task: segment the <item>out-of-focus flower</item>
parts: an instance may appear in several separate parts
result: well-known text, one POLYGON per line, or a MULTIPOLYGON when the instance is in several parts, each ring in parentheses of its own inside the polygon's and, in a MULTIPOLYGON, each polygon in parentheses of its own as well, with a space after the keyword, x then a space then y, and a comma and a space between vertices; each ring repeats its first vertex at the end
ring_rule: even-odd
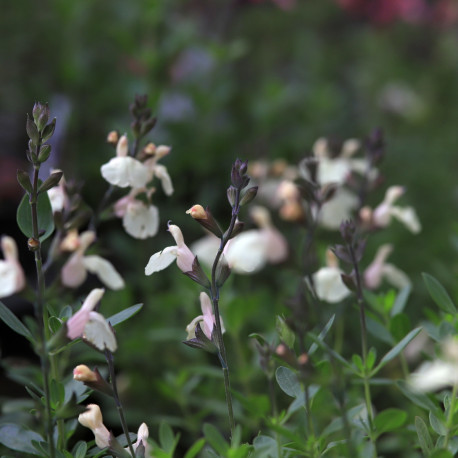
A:
POLYGON ((359 199, 354 193, 342 187, 338 187, 333 197, 328 201, 324 203, 318 216, 319 224, 323 227, 331 230, 338 229, 343 221, 351 218, 353 211, 356 210, 359 204, 359 199))
POLYGON ((392 186, 387 189, 384 200, 373 211, 368 207, 361 208, 360 217, 363 223, 368 226, 383 228, 389 226, 393 217, 402 223, 413 233, 419 233, 421 230, 421 224, 413 207, 405 207, 395 206, 394 203, 404 194, 405 190, 402 186, 392 186))
POLYGON ((68 338, 72 340, 80 337, 103 352, 106 348, 112 352, 116 351, 117 347, 116 339, 112 330, 103 316, 99 313, 93 311, 95 307, 102 297, 105 291, 104 289, 94 289, 87 297, 79 311, 69 318, 66 324, 66 333, 68 338))
POLYGON ((333 303, 337 303, 341 301, 351 294, 351 292, 344 284, 341 277, 342 272, 339 267, 338 259, 331 250, 328 249, 326 253, 326 267, 323 267, 313 274, 314 289, 318 298, 322 301, 333 303))
POLYGON ((9 296, 22 290, 25 286, 25 277, 23 269, 19 262, 17 246, 15 240, 8 236, 2 236, 1 241, 1 246, 4 258, 4 260, 0 260, 0 298, 9 296))
MULTIPOLYGON (((211 301, 209 297, 205 292, 201 292, 200 297, 201 306, 202 314, 193 319, 190 324, 185 328, 188 334, 187 339, 188 340, 195 338, 195 330, 198 323, 200 324, 202 330, 207 338, 211 341, 212 337, 213 329, 216 323, 214 314, 213 314, 211 301)), ((220 316, 220 321, 222 333, 226 331, 225 330, 222 318, 220 316)))
POLYGON ((425 109, 423 101, 417 93, 409 86, 401 82, 392 82, 385 85, 382 89, 379 95, 379 104, 382 109, 388 112, 407 118, 415 118, 422 114, 425 109))
POLYGON ((118 143, 119 139, 119 135, 117 131, 113 130, 114 131, 110 131, 107 135, 107 142, 112 144, 115 145, 118 143))
POLYGON ((410 280, 406 274, 392 264, 386 262, 386 260, 393 250, 393 246, 390 244, 385 244, 380 246, 373 261, 367 268, 364 273, 364 278, 365 286, 370 289, 377 289, 381 284, 383 279, 386 279, 389 283, 398 288, 401 289, 410 285, 410 280))
POLYGON ((279 216, 286 221, 301 221, 304 217, 304 211, 299 190, 295 183, 289 180, 283 180, 276 189, 277 197, 280 203, 279 216))
MULTIPOLYGON (((238 235, 227 243, 224 252, 225 257, 232 271, 242 274, 249 274, 257 272, 267 263, 275 264, 283 261, 287 258, 288 252, 288 246, 286 240, 283 236, 272 224, 269 213, 264 207, 256 206, 251 208, 251 214, 253 219, 260 228, 246 231, 238 235)), ((220 241, 216 236, 210 235, 201 239, 192 245, 192 250, 197 255, 200 260, 208 265, 212 265, 220 245, 220 241)))
POLYGON ((95 438, 96 445, 101 449, 106 448, 110 446, 110 433, 103 423, 103 419, 101 411, 99 406, 95 404, 89 404, 86 411, 79 415, 78 422, 82 425, 92 430, 95 438))
POLYGON ((96 382, 98 379, 96 373, 89 368, 88 366, 84 365, 79 365, 74 368, 73 372, 73 376, 74 380, 84 382, 96 382))
POLYGON ((145 275, 149 275, 162 270, 169 266, 172 262, 176 260, 178 266, 182 272, 189 272, 193 270, 193 265, 195 256, 184 242, 183 234, 178 226, 169 224, 168 229, 174 238, 176 243, 176 246, 167 247, 163 250, 152 255, 145 269, 145 275))
POLYGON ((138 194, 145 192, 148 197, 151 193, 144 188, 133 188, 128 195, 118 200, 114 206, 114 211, 116 216, 123 219, 123 226, 128 234, 139 239, 144 239, 156 235, 159 227, 159 212, 157 207, 151 204, 147 205, 136 198, 138 194))
POLYGON ((442 344, 442 357, 422 364, 411 376, 409 382, 414 390, 425 392, 430 391, 435 391, 450 386, 458 385, 458 340, 456 336, 447 338, 442 344))
MULTIPOLYGON (((62 212, 64 208, 68 205, 68 197, 65 188, 65 179, 63 175, 60 180, 58 185, 51 188, 47 191, 48 197, 49 197, 53 213, 62 212)), ((57 169, 52 169, 50 173, 56 172, 61 171, 57 169)))
POLYGON ((120 275, 109 261, 97 255, 89 255, 85 256, 84 254, 87 249, 95 240, 95 233, 91 231, 86 231, 81 234, 76 241, 74 232, 69 233, 68 240, 66 237, 61 244, 61 249, 68 250, 74 247, 74 252, 63 266, 61 272, 61 279, 63 284, 70 288, 77 288, 86 280, 88 271, 96 275, 102 283, 111 289, 116 290, 124 288, 124 281, 120 275))

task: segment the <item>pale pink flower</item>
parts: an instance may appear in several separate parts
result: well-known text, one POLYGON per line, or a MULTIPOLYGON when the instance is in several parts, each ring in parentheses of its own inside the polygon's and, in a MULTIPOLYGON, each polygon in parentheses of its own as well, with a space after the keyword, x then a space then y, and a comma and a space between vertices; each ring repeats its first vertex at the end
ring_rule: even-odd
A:
POLYGON ((331 303, 337 303, 341 301, 351 294, 351 292, 344 284, 341 277, 342 272, 339 267, 339 261, 331 250, 327 250, 326 255, 326 265, 313 274, 314 289, 318 298, 323 301, 331 303))
POLYGON ((133 188, 128 195, 120 199, 115 203, 114 207, 115 215, 123 219, 123 226, 128 234, 139 239, 144 239, 156 235, 159 227, 159 213, 157 207, 151 204, 147 205, 135 197, 142 192, 146 192, 146 188, 133 188))
POLYGON ((151 256, 147 265, 145 268, 145 275, 149 275, 162 270, 169 266, 172 262, 176 260, 178 266, 182 272, 188 272, 192 271, 195 256, 187 246, 184 241, 183 235, 179 227, 175 225, 169 224, 168 229, 175 240, 176 245, 167 247, 163 250, 151 256))
POLYGON ((0 260, 0 298, 9 296, 22 290, 25 286, 25 277, 23 269, 19 262, 17 246, 15 240, 8 236, 3 236, 1 239, 1 248, 4 256, 4 260, 0 260))
MULTIPOLYGON (((142 423, 139 428, 137 434, 137 440, 133 445, 134 452, 138 450, 136 449, 142 444, 145 450, 145 457, 149 457, 151 452, 151 447, 148 443, 147 440, 149 436, 149 431, 147 426, 146 423, 142 423)), ((129 451, 129 449, 127 446, 126 450, 129 451)))
POLYGON ((400 289, 410 285, 410 281, 405 273, 392 264, 386 262, 394 247, 390 244, 385 244, 380 246, 373 261, 366 269, 364 273, 364 278, 365 286, 370 289, 375 289, 379 287, 384 279, 385 279, 392 285, 400 289))
POLYGON ((70 233, 68 237, 64 239, 61 245, 61 249, 66 250, 70 250, 74 247, 74 252, 63 266, 61 272, 61 279, 63 284, 70 288, 76 288, 82 284, 87 278, 87 272, 95 274, 103 284, 111 289, 116 290, 124 288, 124 281, 111 263, 105 259, 97 255, 85 255, 85 251, 95 240, 95 233, 91 231, 86 231, 81 234, 77 240, 75 240, 75 233, 70 233))
POLYGON ((103 423, 103 419, 101 411, 99 406, 95 404, 89 404, 86 411, 80 414, 78 418, 78 422, 82 425, 92 430, 95 438, 96 445, 101 449, 109 447, 110 443, 110 434, 108 430, 103 423))
MULTIPOLYGON (((202 314, 193 319, 191 323, 185 328, 188 334, 187 339, 188 340, 195 338, 195 329, 198 323, 200 324, 202 330, 207 338, 211 341, 212 337, 213 329, 216 323, 216 320, 214 315, 210 298, 205 292, 200 293, 200 298, 202 314)), ((223 321, 220 315, 220 321, 222 333, 226 332, 225 331, 223 321)))
POLYGON ((104 289, 94 289, 87 297, 79 311, 66 321, 67 337, 72 340, 81 337, 101 351, 107 349, 112 352, 116 351, 117 347, 116 339, 111 328, 103 316, 99 313, 93 311, 98 302, 100 301, 105 291, 104 289))
MULTIPOLYGON (((402 186, 392 186, 387 189, 384 200, 376 207, 372 213, 372 224, 377 227, 386 227, 391 223, 392 217, 398 220, 402 223, 413 233, 419 233, 421 230, 421 225, 415 210, 411 207, 405 207, 395 206, 394 203, 404 194, 405 190, 402 186)), ((367 214, 367 209, 364 210, 367 214)))
MULTIPOLYGON (((65 180, 63 175, 57 186, 50 188, 47 192, 51 205, 53 213, 62 212, 64 208, 68 205, 68 197, 65 188, 65 180)), ((52 169, 51 173, 61 171, 58 169, 52 169)))

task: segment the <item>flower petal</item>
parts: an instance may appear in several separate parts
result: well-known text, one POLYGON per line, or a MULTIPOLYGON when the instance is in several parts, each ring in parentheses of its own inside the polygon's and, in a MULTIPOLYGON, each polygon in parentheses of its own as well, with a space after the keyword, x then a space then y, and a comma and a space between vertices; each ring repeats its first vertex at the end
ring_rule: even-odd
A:
POLYGON ((83 259, 83 263, 86 269, 90 272, 94 274, 98 277, 100 281, 108 287, 114 290, 118 290, 124 288, 125 284, 123 279, 111 263, 107 260, 99 256, 95 255, 85 256, 83 259))
POLYGON ((406 226, 412 233, 416 234, 421 231, 421 224, 415 211, 413 207, 403 207, 393 206, 390 212, 392 216, 398 220, 406 226))
POLYGON ((167 169, 164 165, 156 164, 154 168, 154 173, 156 177, 160 179, 161 183, 163 189, 165 194, 168 196, 172 195, 174 191, 173 185, 170 177, 168 173, 167 169))
POLYGON ((127 208, 123 218, 123 225, 127 233, 133 237, 140 239, 144 239, 156 235, 159 227, 159 213, 157 207, 153 205, 147 206, 141 201, 136 200, 125 207, 127 208))
POLYGON ((323 267, 316 272, 313 277, 316 293, 319 299, 331 303, 335 303, 339 302, 349 295, 350 291, 345 286, 341 278, 341 272, 338 268, 332 267, 323 267))
POLYGON ((62 268, 61 273, 62 284, 70 288, 75 288, 81 285, 85 280, 87 276, 86 268, 85 268, 82 255, 80 252, 76 252, 69 258, 62 268))
POLYGON ((169 266, 171 263, 177 259, 178 250, 178 246, 171 246, 166 248, 160 252, 158 252, 151 256, 147 265, 145 268, 145 275, 150 275, 154 273, 162 270, 169 266))
POLYGON ((125 157, 115 157, 101 167, 101 173, 104 179, 113 185, 121 187, 126 187, 130 186, 135 187, 140 187, 145 186, 150 179, 150 175, 148 169, 139 161, 129 156, 125 157))
POLYGON ((117 347, 117 343, 114 334, 105 318, 100 313, 94 312, 90 312, 90 318, 84 328, 83 338, 100 350, 103 351, 107 349, 112 352, 116 351, 117 347))
POLYGON ((227 249, 225 255, 229 265, 234 272, 245 274, 253 273, 261 269, 267 261, 267 252, 269 248, 266 244, 266 240, 263 236, 261 230, 249 230, 238 235, 227 244, 227 249))

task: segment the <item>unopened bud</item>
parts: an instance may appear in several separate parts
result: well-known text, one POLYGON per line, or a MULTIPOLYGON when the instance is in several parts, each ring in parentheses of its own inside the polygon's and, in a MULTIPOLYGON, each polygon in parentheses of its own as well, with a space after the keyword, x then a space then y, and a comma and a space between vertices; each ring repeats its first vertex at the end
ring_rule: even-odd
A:
POLYGON ((40 241, 32 237, 28 239, 28 247, 30 251, 35 251, 39 249, 40 245, 40 241))
POLYGON ((192 206, 189 210, 186 211, 186 214, 190 214, 190 216, 194 219, 205 219, 207 218, 207 214, 205 210, 202 206, 197 204, 197 205, 192 206))
POLYGON ((107 142, 111 144, 116 145, 117 144, 119 139, 119 135, 117 131, 113 130, 114 131, 110 131, 107 136, 107 142))
POLYGON ((156 146, 154 143, 150 142, 144 147, 143 152, 148 155, 154 155, 156 152, 156 146))
POLYGON ((116 153, 118 157, 124 157, 128 155, 128 140, 126 135, 122 135, 119 139, 118 143, 117 144, 116 153))
POLYGON ((303 353, 298 357, 297 361, 300 366, 304 366, 308 363, 309 359, 307 353, 303 353))
POLYGON ((74 380, 82 382, 96 382, 97 380, 97 376, 95 372, 91 370, 88 366, 84 365, 79 365, 73 369, 73 376, 74 380))

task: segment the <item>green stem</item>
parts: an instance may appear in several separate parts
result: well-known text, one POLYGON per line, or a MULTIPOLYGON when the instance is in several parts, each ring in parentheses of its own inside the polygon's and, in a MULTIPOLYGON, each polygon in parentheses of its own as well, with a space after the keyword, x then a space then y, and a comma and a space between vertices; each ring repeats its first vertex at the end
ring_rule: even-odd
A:
POLYGON ((113 390, 113 395, 123 431, 127 441, 129 450, 133 458, 135 457, 135 452, 131 441, 127 424, 124 414, 123 407, 119 398, 117 390, 116 377, 115 375, 113 354, 109 350, 105 350, 105 355, 107 362, 109 370, 111 383, 113 390))
POLYGON ((448 448, 448 445, 453 424, 453 420, 458 389, 458 384, 456 383, 455 383, 452 390, 451 399, 448 413, 446 423, 447 434, 446 434, 444 442, 444 448, 448 448))
POLYGON ((227 361, 227 356, 222 333, 219 308, 219 288, 216 283, 216 270, 224 249, 230 238, 236 222, 240 207, 239 208, 240 196, 240 189, 236 189, 235 201, 232 210, 232 215, 229 227, 225 234, 221 238, 221 242, 212 267, 211 278, 211 288, 210 293, 213 306, 213 310, 215 317, 215 326, 218 350, 224 378, 225 392, 227 406, 231 433, 231 438, 233 435, 235 427, 235 422, 233 413, 232 400, 230 385, 229 369, 227 361))
MULTIPOLYGON (((41 245, 39 238, 38 215, 37 205, 38 197, 38 179, 40 164, 34 164, 33 189, 29 199, 31 209, 33 242, 38 245, 34 247, 34 254, 37 278, 37 290, 34 310, 39 332, 39 343, 38 350, 40 359, 43 382, 45 401, 45 424, 49 448, 50 457, 55 458, 55 448, 53 436, 53 430, 49 376, 50 364, 46 347, 46 342, 50 337, 50 333, 48 319, 48 313, 44 305, 45 281, 42 258, 41 245)), ((37 157, 41 146, 41 138, 36 148, 36 153, 37 157)))

